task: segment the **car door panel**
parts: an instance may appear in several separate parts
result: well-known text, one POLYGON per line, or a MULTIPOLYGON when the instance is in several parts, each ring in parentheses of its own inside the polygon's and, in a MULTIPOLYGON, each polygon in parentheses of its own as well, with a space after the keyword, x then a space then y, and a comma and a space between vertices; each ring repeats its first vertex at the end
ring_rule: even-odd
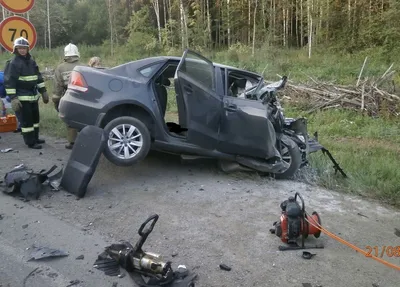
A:
POLYGON ((175 77, 177 95, 183 104, 185 120, 188 129, 187 136, 187 141, 204 148, 212 149, 216 147, 218 140, 218 134, 221 118, 221 98, 216 92, 215 73, 213 63, 190 50, 186 50, 177 69, 175 77))
MULTIPOLYGON (((225 96, 223 102, 223 112, 221 122, 219 142, 217 149, 222 152, 241 155, 266 158, 269 154, 274 153, 274 150, 268 150, 267 141, 271 141, 268 131, 271 131, 272 125, 266 117, 265 107, 259 102, 245 99, 241 99, 228 96, 225 96)), ((275 139, 273 134, 272 140, 275 139)))

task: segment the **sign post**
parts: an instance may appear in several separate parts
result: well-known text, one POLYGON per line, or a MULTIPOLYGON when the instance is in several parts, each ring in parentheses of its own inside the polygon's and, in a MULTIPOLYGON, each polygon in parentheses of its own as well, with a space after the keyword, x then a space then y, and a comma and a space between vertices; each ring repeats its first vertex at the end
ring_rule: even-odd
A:
MULTIPOLYGON (((13 52, 13 44, 14 40, 20 37, 27 39, 30 44, 30 51, 35 47, 37 40, 37 35, 36 30, 32 23, 28 20, 20 16, 10 16, 2 21, 0 24, 0 43, 7 51, 13 52)), ((25 13, 31 10, 35 2, 34 0, 0 0, 0 4, 5 8, 11 12, 16 13, 25 13)))

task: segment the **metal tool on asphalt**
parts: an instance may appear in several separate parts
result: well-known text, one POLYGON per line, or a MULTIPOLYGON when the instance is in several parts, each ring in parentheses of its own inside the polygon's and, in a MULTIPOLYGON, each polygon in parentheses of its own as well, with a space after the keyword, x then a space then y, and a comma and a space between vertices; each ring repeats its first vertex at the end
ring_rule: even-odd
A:
POLYGON ((307 239, 309 235, 314 235, 314 237, 319 238, 322 231, 309 223, 309 221, 321 224, 321 220, 317 212, 315 210, 310 217, 305 211, 305 205, 302 197, 297 191, 294 197, 292 196, 285 200, 280 205, 282 211, 279 223, 278 221, 273 224, 274 228, 270 229, 270 232, 280 237, 282 242, 289 244, 286 246, 279 246, 279 251, 294 250, 316 248, 324 248, 323 245, 305 246, 305 239, 307 239), (302 242, 300 247, 297 242, 297 241, 300 234, 302 242), (296 199, 300 198, 302 204, 301 207, 296 199))
MULTIPOLYGON (((123 268, 127 271, 139 286, 153 287, 154 286, 177 287, 194 287, 197 274, 189 272, 184 265, 179 265, 175 271, 171 268, 172 262, 169 261, 165 262, 159 254, 143 251, 142 247, 150 233, 151 233, 159 217, 156 213, 147 219, 141 226, 138 231, 140 238, 134 246, 133 246, 128 242, 113 244, 105 248, 104 253, 109 256, 123 268), (145 229, 145 227, 151 222, 150 226, 145 229)), ((107 259, 102 256, 102 260, 107 259)))
POLYGON ((310 259, 317 254, 313 254, 307 251, 303 251, 302 256, 302 258, 306 259, 310 259))

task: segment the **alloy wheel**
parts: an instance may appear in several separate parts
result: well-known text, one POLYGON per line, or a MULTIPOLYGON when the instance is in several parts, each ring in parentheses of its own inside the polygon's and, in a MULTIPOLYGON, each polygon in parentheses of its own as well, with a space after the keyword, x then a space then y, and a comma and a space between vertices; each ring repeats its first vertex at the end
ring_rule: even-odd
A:
POLYGON ((112 129, 109 134, 108 147, 112 154, 121 159, 130 159, 136 156, 140 151, 142 147, 143 143, 143 137, 139 129, 134 126, 130 124, 120 124, 112 129))

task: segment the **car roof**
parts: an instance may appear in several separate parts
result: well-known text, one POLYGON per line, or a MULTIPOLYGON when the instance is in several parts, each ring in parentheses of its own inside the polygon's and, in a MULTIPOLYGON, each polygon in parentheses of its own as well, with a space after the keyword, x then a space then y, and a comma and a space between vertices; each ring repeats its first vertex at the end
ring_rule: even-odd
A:
MULTIPOLYGON (((139 69, 143 67, 149 66, 153 64, 164 62, 166 62, 170 60, 180 61, 182 57, 174 56, 155 56, 153 57, 149 57, 140 59, 125 63, 119 66, 112 68, 114 69, 121 66, 130 65, 134 65, 136 69, 139 69)), ((256 76, 260 77, 262 76, 258 73, 257 73, 250 71, 227 65, 219 63, 213 62, 213 65, 217 67, 233 70, 240 72, 244 72, 255 75, 256 76)))

